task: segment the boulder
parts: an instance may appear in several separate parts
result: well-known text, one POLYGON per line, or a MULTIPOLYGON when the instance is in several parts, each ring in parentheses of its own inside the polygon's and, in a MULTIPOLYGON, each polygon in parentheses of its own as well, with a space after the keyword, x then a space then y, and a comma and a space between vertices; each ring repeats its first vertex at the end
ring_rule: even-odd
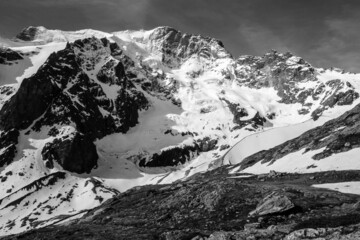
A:
POLYGON ((250 216, 262 216, 270 214, 275 214, 282 213, 289 210, 294 208, 295 206, 292 202, 287 196, 280 194, 276 192, 274 192, 264 198, 257 206, 255 210, 249 213, 250 216))

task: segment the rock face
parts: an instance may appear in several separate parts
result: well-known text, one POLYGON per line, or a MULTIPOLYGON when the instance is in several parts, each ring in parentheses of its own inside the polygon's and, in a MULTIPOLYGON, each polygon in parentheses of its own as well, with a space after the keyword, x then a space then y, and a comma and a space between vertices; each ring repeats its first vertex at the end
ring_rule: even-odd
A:
POLYGON ((18 60, 24 59, 20 53, 8 48, 2 47, 0 47, 0 64, 3 64, 10 65, 14 62, 18 60))
POLYGON ((264 198, 258 205, 255 210, 249 213, 250 216, 262 216, 270 214, 281 213, 290 210, 295 207, 294 205, 288 197, 274 192, 264 198))
MULTIPOLYGON (((325 87, 322 85, 318 88, 322 89, 327 86, 333 88, 332 92, 327 93, 327 98, 322 100, 322 106, 318 108, 313 112, 312 113, 312 117, 316 120, 321 114, 326 109, 334 107, 336 105, 351 105, 355 100, 359 98, 359 93, 355 92, 353 88, 350 83, 346 83, 347 87, 351 88, 350 89, 345 91, 343 90, 345 86, 344 87, 345 83, 338 79, 334 79, 334 80, 329 81, 325 84, 325 87)), ((320 91, 324 91, 322 90, 317 90, 320 91)))
POLYGON ((58 163, 68 170, 78 172, 87 172, 96 165, 97 156, 94 152, 94 146, 89 143, 113 132, 126 132, 138 123, 139 111, 146 108, 150 105, 142 92, 138 91, 133 83, 128 80, 123 63, 111 55, 119 55, 118 49, 111 44, 106 39, 102 40, 94 38, 79 40, 66 46, 64 50, 51 54, 46 63, 32 76, 23 80, 15 95, 5 102, 0 111, 0 128, 6 131, 13 129, 25 129, 32 125, 34 130, 39 130, 44 126, 75 124, 79 134, 71 140, 63 142, 56 141, 49 148, 56 152, 55 158, 59 156, 58 163), (116 90, 114 96, 104 92, 107 88, 100 84, 105 84, 116 90), (91 71, 100 66, 98 78, 92 76, 91 71), (88 145, 90 150, 89 155, 85 155, 88 145), (73 160, 83 155, 83 159, 73 160), (62 148, 58 150, 53 150, 56 147, 62 148), (112 60, 106 62, 107 58, 112 60))
POLYGON ((338 79, 331 79, 326 82, 318 81, 319 70, 317 70, 304 60, 288 52, 284 54, 273 50, 262 57, 252 56, 242 56, 236 61, 240 65, 235 73, 237 80, 243 84, 251 88, 263 88, 272 87, 276 90, 278 95, 281 99, 280 102, 288 104, 300 103, 303 107, 299 112, 301 114, 307 114, 311 110, 312 117, 316 120, 327 108, 331 108, 337 105, 350 105, 360 96, 349 82, 345 82, 338 79), (314 109, 315 102, 319 102, 320 106, 314 109), (306 82, 310 87, 304 87, 306 82))
POLYGON ((54 161, 57 161, 63 168, 65 170, 78 173, 89 173, 93 168, 97 166, 97 162, 98 156, 96 149, 96 147, 92 141, 82 134, 77 132, 70 135, 68 135, 62 138, 57 138, 52 142, 46 144, 42 151, 42 156, 48 167, 52 168, 54 164, 54 161))
POLYGON ((297 102, 295 96, 301 89, 297 88, 296 83, 304 80, 309 81, 316 81, 316 74, 315 70, 311 65, 300 58, 292 55, 290 52, 283 54, 276 51, 272 51, 267 53, 262 57, 247 56, 242 56, 238 59, 238 63, 250 67, 245 71, 239 71, 237 74, 240 80, 246 82, 244 83, 250 87, 260 88, 272 86, 277 90, 279 95, 283 98, 282 101, 286 103, 297 102), (248 73, 256 73, 249 77, 248 73))
POLYGON ((139 165, 141 167, 171 167, 180 165, 185 163, 189 160, 191 159, 198 154, 199 150, 198 146, 196 144, 195 146, 191 146, 177 147, 169 149, 167 149, 158 153, 153 154, 150 158, 144 158, 140 160, 139 165))
POLYGON ((170 27, 159 27, 151 34, 149 38, 151 45, 158 50, 162 52, 163 56, 162 61, 166 64, 171 67, 179 67, 179 64, 190 57, 194 54, 207 58, 218 58, 231 57, 230 53, 226 51, 222 42, 218 40, 209 37, 205 37, 198 35, 193 35, 180 32, 170 27))
POLYGON ((2 154, 0 156, 0 167, 2 167, 6 165, 6 164, 10 164, 13 160, 17 151, 17 147, 16 146, 18 142, 19 132, 19 131, 15 129, 8 130, 10 131, 0 133, 0 149, 2 150, 2 154))
POLYGON ((139 167, 175 167, 184 164, 200 154, 202 152, 207 152, 218 148, 217 143, 219 142, 215 139, 211 139, 208 137, 204 138, 192 143, 194 145, 188 145, 170 148, 162 151, 159 153, 153 153, 150 157, 146 158, 142 158, 139 163, 139 167))
POLYGON ((57 86, 46 80, 46 76, 41 74, 47 72, 48 68, 44 68, 44 72, 40 72, 32 78, 25 79, 22 83, 21 86, 17 92, 9 101, 5 103, 1 110, 0 117, 0 125, 3 130, 7 130, 13 128, 22 129, 26 128, 46 110, 53 97, 59 94, 60 90, 57 86))
POLYGON ((38 34, 43 32, 47 30, 43 27, 38 27, 30 26, 28 27, 23 29, 20 33, 16 35, 16 38, 23 41, 31 41, 35 39, 38 34))
POLYGON ((259 112, 256 113, 253 117, 249 119, 248 116, 249 116, 246 110, 240 106, 240 104, 233 103, 225 99, 222 100, 228 105, 228 106, 234 117, 233 118, 233 122, 238 126, 236 126, 231 130, 234 130, 245 127, 250 125, 252 128, 256 129, 263 126, 267 124, 271 126, 271 123, 265 117, 261 116, 259 112), (244 121, 243 118, 248 118, 244 121))

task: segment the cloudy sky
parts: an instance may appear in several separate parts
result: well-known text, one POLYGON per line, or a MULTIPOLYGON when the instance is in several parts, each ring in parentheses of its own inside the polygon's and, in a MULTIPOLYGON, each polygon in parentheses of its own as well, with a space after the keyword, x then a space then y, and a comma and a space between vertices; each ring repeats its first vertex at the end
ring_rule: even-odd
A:
POLYGON ((321 67, 337 66, 347 70, 360 72, 360 0, 354 0, 220 0, 56 0, 0 0, 0 36, 11 38, 23 28, 30 25, 35 26, 41 25, 51 29, 74 30, 86 28, 91 28, 110 32, 128 29, 149 29, 159 26, 171 26, 184 32, 207 35, 222 40, 229 51, 236 57, 243 54, 262 55, 270 49, 276 49, 280 51, 290 51, 304 58, 316 66, 321 67))

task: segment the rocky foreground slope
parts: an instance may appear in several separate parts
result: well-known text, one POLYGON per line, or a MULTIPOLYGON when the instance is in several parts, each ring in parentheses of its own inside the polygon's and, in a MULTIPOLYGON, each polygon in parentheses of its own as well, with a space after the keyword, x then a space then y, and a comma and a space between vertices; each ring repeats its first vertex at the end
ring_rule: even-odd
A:
POLYGON ((106 202, 102 205, 89 212, 80 219, 57 224, 53 226, 35 230, 5 239, 136 239, 162 239, 173 240, 192 239, 197 240, 244 239, 357 239, 360 235, 360 196, 311 187, 313 184, 360 180, 360 171, 332 172, 327 172, 308 174, 290 174, 274 172, 258 176, 243 177, 245 176, 229 177, 226 166, 208 173, 196 175, 185 181, 167 185, 158 185, 146 186, 129 190, 106 202))
MULTIPOLYGON (((156 238, 179 233, 185 239, 198 235, 208 237, 217 230, 236 231, 241 237, 243 227, 267 229, 270 225, 291 224, 284 233, 275 233, 274 238, 284 237, 302 226, 309 227, 304 219, 325 218, 325 209, 331 208, 336 219, 346 218, 340 225, 329 225, 335 235, 339 226, 357 224, 357 215, 352 219, 351 211, 342 213, 342 203, 355 204, 357 196, 325 190, 319 191, 311 186, 320 175, 321 183, 329 182, 357 180, 359 142, 357 138, 360 83, 360 75, 336 69, 316 68, 301 58, 289 53, 268 52, 263 56, 242 56, 235 59, 218 39, 183 33, 169 27, 161 27, 147 31, 127 31, 108 33, 92 30, 69 32, 30 26, 17 35, 14 43, 0 49, 0 80, 7 84, 0 86, 0 235, 10 235, 51 225, 56 229, 59 237, 66 237, 66 232, 84 237, 83 228, 98 238, 108 229, 119 227, 109 238, 142 238, 156 238), (276 219, 256 225, 245 225, 249 220, 252 224, 261 210, 261 201, 278 200, 287 206, 280 215, 287 214, 282 221, 278 211, 261 215, 276 219), (270 170, 295 173, 276 175, 281 181, 255 177, 236 178, 246 173, 267 174, 270 170), (80 219, 75 226, 55 227, 72 219, 80 219), (336 197, 329 203, 324 200, 323 193, 336 197), (321 172, 330 170, 356 171, 325 174, 321 172), (323 209, 311 216, 311 211, 319 207, 323 209), (307 172, 320 172, 312 175, 296 175, 307 172), (114 206, 115 212, 107 211, 109 204, 114 206), (117 211, 124 219, 117 223, 117 211), (304 201, 299 203, 293 199, 300 197, 304 201), (151 184, 136 190, 130 188, 151 184), (279 187, 285 178, 284 189, 279 187), (234 202, 226 201, 232 197, 234 202), (98 207, 103 210, 91 210, 98 207), (195 221, 184 221, 189 218, 195 221)), ((39 232, 26 233, 23 238, 45 237, 52 228, 47 228, 39 232)), ((264 240, 272 232, 264 229, 264 240)))

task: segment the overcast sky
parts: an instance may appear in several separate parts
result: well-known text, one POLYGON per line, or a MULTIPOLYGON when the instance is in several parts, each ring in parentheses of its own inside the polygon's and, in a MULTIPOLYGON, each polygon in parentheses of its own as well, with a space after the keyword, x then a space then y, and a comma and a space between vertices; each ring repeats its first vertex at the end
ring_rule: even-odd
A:
POLYGON ((222 40, 228 50, 236 57, 243 54, 262 55, 270 49, 276 49, 280 51, 290 51, 304 58, 317 67, 327 67, 334 66, 343 68, 347 70, 360 72, 360 0, 354 0, 191 0, 0 0, 0 36, 10 38, 17 34, 22 28, 29 26, 44 26, 50 29, 75 30, 86 28, 91 28, 110 32, 128 29, 151 29, 158 26, 170 26, 184 32, 207 35, 222 40))

